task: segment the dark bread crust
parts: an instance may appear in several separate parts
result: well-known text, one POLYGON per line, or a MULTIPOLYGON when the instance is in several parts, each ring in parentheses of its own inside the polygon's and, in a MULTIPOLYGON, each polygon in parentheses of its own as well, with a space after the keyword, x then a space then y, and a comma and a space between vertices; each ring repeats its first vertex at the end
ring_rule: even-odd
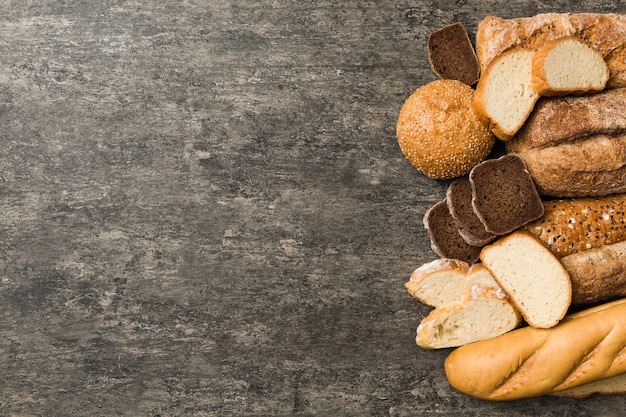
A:
POLYGON ((446 199, 450 213, 456 222, 458 227, 459 233, 468 244, 475 246, 483 246, 494 240, 498 236, 485 230, 485 227, 475 212, 472 205, 472 188, 468 176, 464 176, 453 181, 449 186, 447 192, 446 199))

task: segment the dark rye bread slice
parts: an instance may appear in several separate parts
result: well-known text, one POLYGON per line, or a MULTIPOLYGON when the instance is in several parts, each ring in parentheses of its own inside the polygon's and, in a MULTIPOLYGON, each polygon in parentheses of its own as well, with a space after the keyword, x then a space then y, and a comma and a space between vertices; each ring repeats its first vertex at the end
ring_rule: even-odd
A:
POLYGON ((466 262, 471 265, 477 261, 479 257, 481 248, 474 246, 468 244, 460 235, 455 221, 450 214, 446 200, 445 199, 437 203, 426 212, 423 219, 423 223, 430 239, 432 250, 442 258, 450 258, 460 260, 466 262))
POLYGON ((473 46, 464 25, 460 22, 456 22, 436 30, 430 34, 427 42, 428 56, 431 67, 438 76, 443 79, 451 79, 460 81, 468 85, 473 85, 478 81, 480 73, 480 66, 473 46))
POLYGON ((472 203, 473 194, 471 185, 468 175, 457 179, 451 182, 447 190, 446 200, 450 213, 457 225, 459 234, 469 245, 476 246, 483 246, 489 243, 495 239, 497 235, 487 231, 484 225, 474 210, 472 203))
POLYGON ((472 204, 475 212, 488 232, 499 235, 504 235, 542 216, 544 212, 544 207, 535 185, 524 162, 518 155, 508 154, 495 159, 487 160, 477 165, 470 171, 469 178, 473 193, 472 204))

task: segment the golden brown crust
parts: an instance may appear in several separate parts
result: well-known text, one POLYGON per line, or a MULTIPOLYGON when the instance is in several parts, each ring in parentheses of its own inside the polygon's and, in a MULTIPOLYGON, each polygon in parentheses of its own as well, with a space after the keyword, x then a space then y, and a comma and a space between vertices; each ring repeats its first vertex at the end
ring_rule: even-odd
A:
POLYGON ((619 300, 581 314, 574 318, 564 320, 552 329, 522 328, 494 338, 463 346, 453 351, 445 361, 444 368, 450 384, 456 389, 469 395, 488 400, 510 400, 556 393, 626 372, 626 350, 622 349, 626 334, 626 300, 619 300))
POLYGON ((495 143, 495 139, 489 130, 474 114, 469 108, 474 96, 474 90, 464 83, 454 80, 437 80, 418 88, 406 101, 401 110, 397 124, 397 140, 404 155, 414 167, 427 176, 437 179, 448 179, 463 176, 474 166, 486 158, 495 143))
POLYGON ((607 62, 610 72, 609 87, 613 88, 626 86, 626 64, 624 46, 626 42, 626 16, 617 14, 578 13, 546 13, 533 16, 510 19, 505 19, 495 16, 486 16, 478 25, 476 37, 476 52, 483 71, 494 58, 503 52, 513 47, 520 47, 536 50, 548 42, 558 38, 574 36, 584 41, 590 46, 600 52, 607 62))
POLYGON ((523 228, 538 238, 559 258, 576 253, 626 240, 626 193, 598 198, 579 198, 563 199, 544 202, 544 215, 539 219, 528 224, 523 228))

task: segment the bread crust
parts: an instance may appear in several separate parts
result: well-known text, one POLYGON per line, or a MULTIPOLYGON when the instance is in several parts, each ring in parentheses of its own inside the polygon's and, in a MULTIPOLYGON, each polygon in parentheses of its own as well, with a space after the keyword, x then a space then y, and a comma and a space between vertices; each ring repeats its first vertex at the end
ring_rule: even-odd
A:
POLYGON ((626 298, 588 310, 565 320, 551 329, 521 328, 497 337, 457 348, 445 359, 444 368, 450 384, 459 391, 485 400, 504 401, 556 393, 606 378, 616 376, 626 372, 626 349, 622 348, 626 335, 626 298))
POLYGON ((580 13, 544 13, 528 17, 506 19, 495 16, 486 16, 478 25, 476 35, 476 51, 481 67, 481 71, 485 70, 494 58, 510 48, 519 47, 536 50, 550 41, 565 37, 577 37, 601 53, 609 68, 610 76, 607 86, 613 88, 626 86, 626 16, 618 14, 580 13))

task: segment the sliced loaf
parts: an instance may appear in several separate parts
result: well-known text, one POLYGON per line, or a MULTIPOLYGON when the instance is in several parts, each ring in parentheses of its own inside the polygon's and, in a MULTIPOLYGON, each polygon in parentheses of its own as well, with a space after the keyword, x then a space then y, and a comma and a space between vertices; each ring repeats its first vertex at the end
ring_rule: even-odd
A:
POLYGON ((426 212, 423 219, 423 223, 430 240, 432 250, 441 257, 461 260, 469 264, 473 264, 478 258, 480 251, 480 247, 469 245, 460 235, 455 221, 450 213, 445 199, 437 203, 426 212))
POLYGON ((476 166, 470 171, 469 178, 473 194, 472 203, 474 211, 484 225, 486 231, 498 235, 504 235, 542 216, 544 212, 544 207, 533 181, 522 159, 516 155, 509 154, 496 159, 487 160, 476 166))
POLYGON ((555 96, 569 94, 581 94, 600 91, 604 89, 609 78, 609 69, 602 55, 580 39, 573 37, 567 37, 554 40, 543 45, 535 54, 532 61, 532 86, 538 94, 545 96, 555 96))
POLYGON ((532 63, 534 52, 530 50, 519 48, 514 48, 503 53, 493 60, 481 77, 477 85, 475 94, 472 104, 472 109, 478 118, 490 127, 495 136, 504 141, 510 140, 522 126, 532 111, 540 95, 532 87, 532 63))
POLYGON ((467 32, 464 26, 461 22, 456 22, 445 26, 432 32, 429 36, 427 43, 429 61, 434 72, 442 79, 452 79, 460 81, 470 86, 475 84, 478 80, 480 72, 478 60, 467 32))
POLYGON ((483 246, 494 240, 498 236, 493 233, 487 231, 484 224, 477 215, 473 207, 472 202, 473 193, 471 184, 467 175, 451 182, 447 190, 446 199, 450 213, 456 222, 461 237, 469 244, 475 246, 483 246))
POLYGON ((441 258, 422 265, 413 271, 409 280, 405 285, 410 295, 417 299, 428 306, 437 307, 447 303, 459 300, 461 294, 467 286, 467 278, 470 267, 466 262, 455 259, 445 258, 441 258))
POLYGON ((459 302, 454 302, 434 309, 420 324, 417 329, 416 343, 423 348, 432 349, 455 347, 501 335, 518 327, 521 322, 521 316, 508 300, 506 294, 498 287, 488 287, 475 284, 465 290, 463 297, 459 302))
POLYGON ((570 306, 572 289, 569 275, 561 263, 540 240, 528 232, 522 231, 516 231, 484 247, 481 252, 480 257, 482 262, 509 297, 514 306, 518 309, 530 326, 541 328, 550 328, 557 324, 565 315, 570 306))

